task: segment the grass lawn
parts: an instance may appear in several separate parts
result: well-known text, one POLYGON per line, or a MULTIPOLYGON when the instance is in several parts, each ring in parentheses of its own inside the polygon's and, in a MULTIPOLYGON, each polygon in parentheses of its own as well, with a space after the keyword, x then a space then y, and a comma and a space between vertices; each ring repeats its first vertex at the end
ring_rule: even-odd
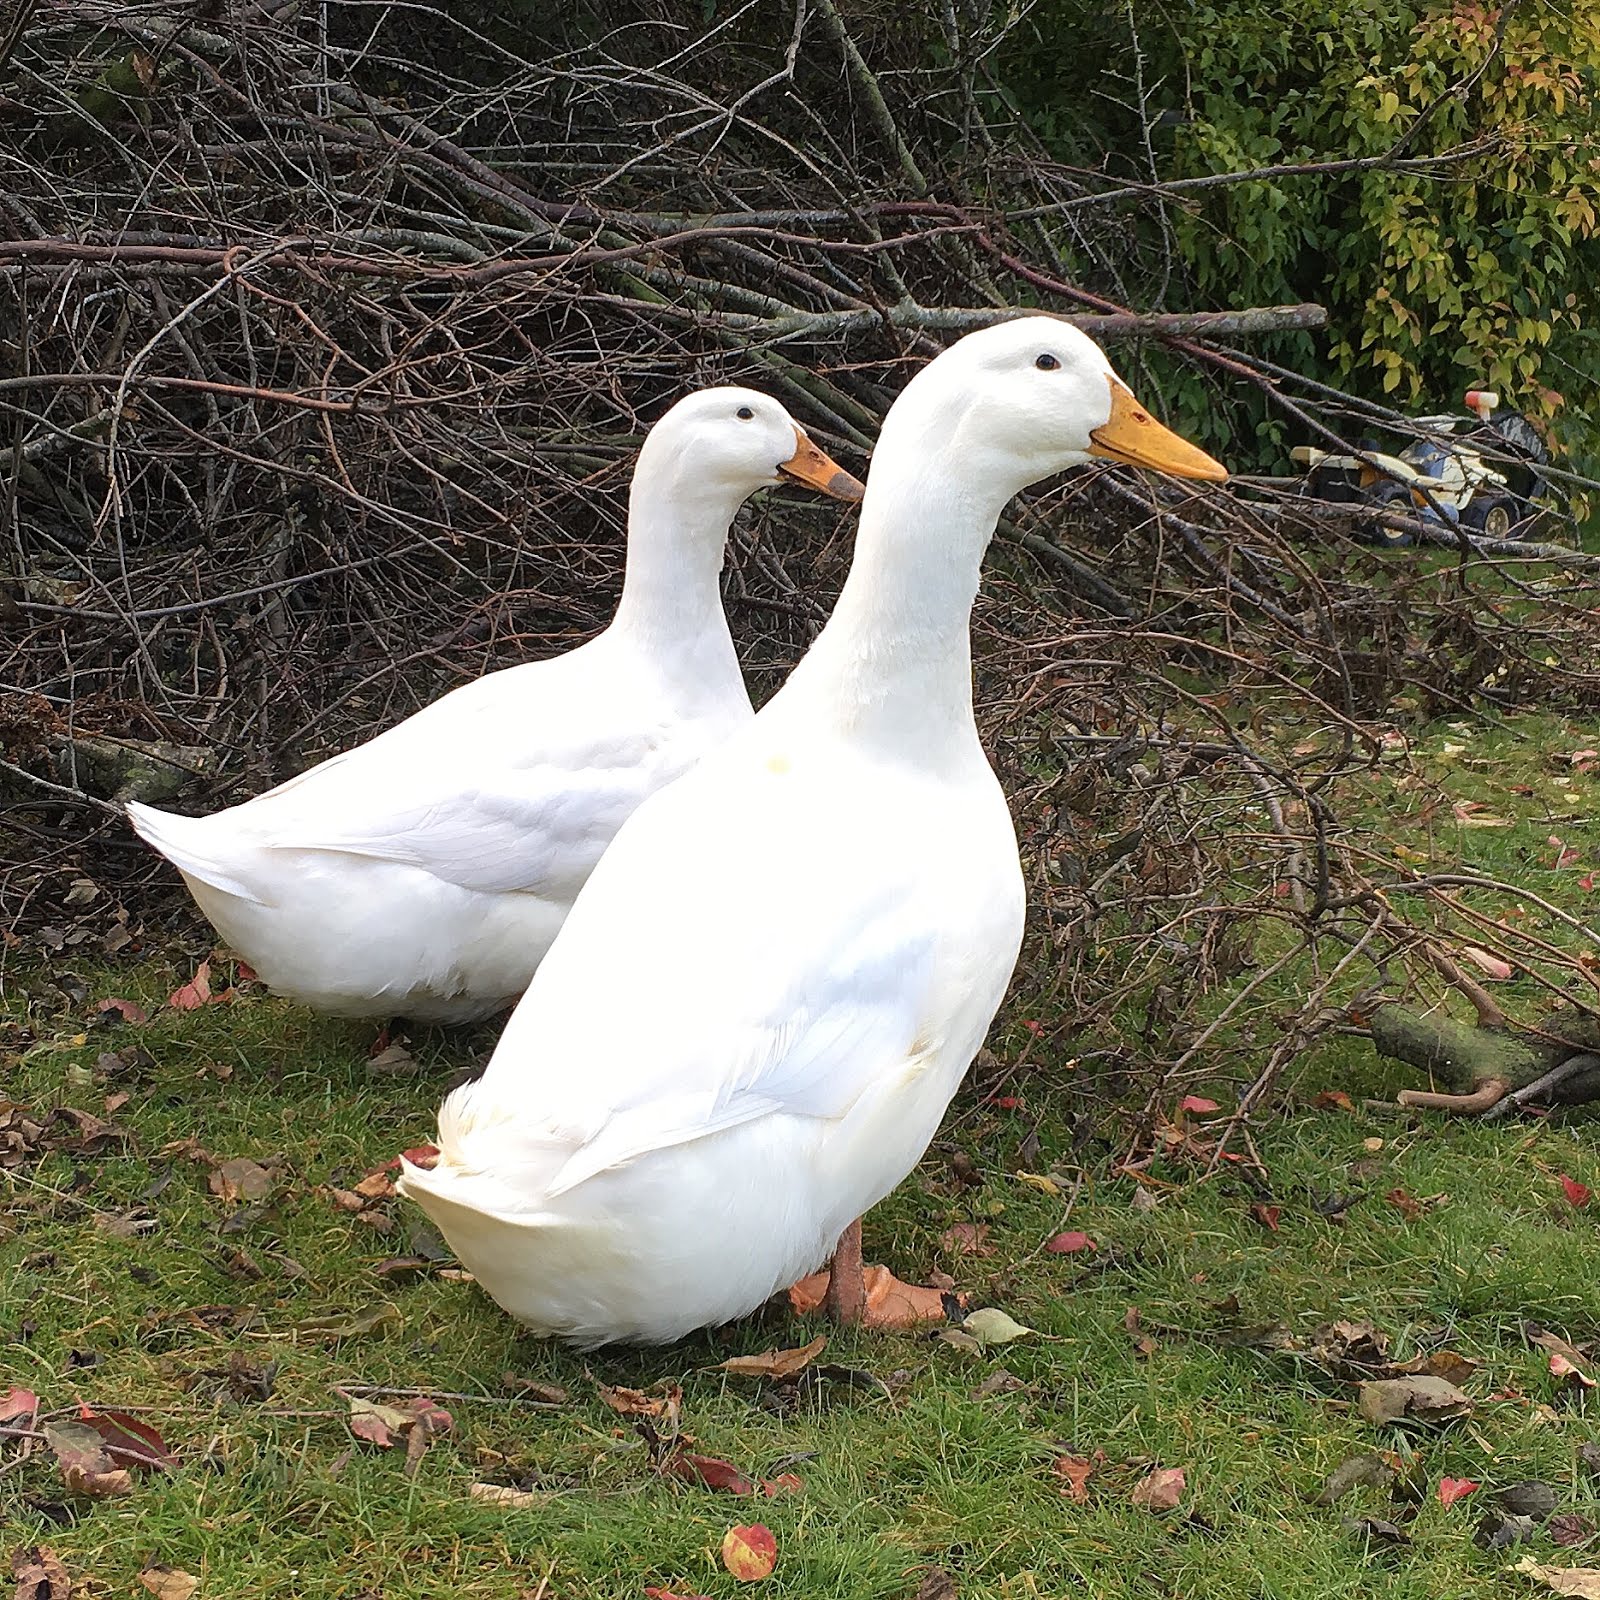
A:
MULTIPOLYGON (((109 1499, 70 1496, 51 1450, 16 1433, 0 1439, 0 1554, 44 1544, 98 1594, 142 1593, 135 1576, 151 1560, 194 1574, 204 1596, 633 1600, 653 1585, 681 1595, 857 1600, 1005 1597, 1475 1597, 1535 1591, 1506 1568, 1526 1552, 1557 1566, 1600 1565, 1600 1499, 1579 1447, 1600 1441, 1600 1413, 1585 1387, 1554 1376, 1530 1321, 1580 1344, 1600 1335, 1599 1201, 1575 1205, 1560 1175, 1600 1190, 1594 1113, 1473 1125, 1367 1106, 1408 1080, 1347 1038, 1300 1062, 1284 1104, 1256 1130, 1273 1192, 1175 1160, 1140 1182, 1118 1172, 1111 1142, 1073 1148, 1072 1120, 1094 1085, 1034 1072, 1005 1106, 962 1098, 922 1168, 868 1220, 868 1253, 916 1280, 938 1270, 1036 1332, 980 1351, 930 1335, 831 1335, 817 1373, 780 1385, 720 1371, 727 1356, 804 1343, 817 1331, 783 1309, 667 1350, 574 1356, 525 1337, 475 1287, 423 1267, 385 1275, 386 1261, 433 1250, 422 1217, 362 1179, 404 1147, 427 1140, 441 1090, 488 1048, 490 1036, 417 1036, 403 1071, 374 1071, 366 1033, 265 998, 155 1011, 190 972, 155 957, 113 971, 68 957, 10 974, 0 1012, 1 1095, 42 1114, 63 1104, 111 1121, 123 1136, 92 1138, 58 1120, 41 1155, 1 1156, 0 1385, 36 1391, 47 1422, 71 1419, 78 1402, 130 1412, 160 1430, 178 1464, 109 1499), (1437 1426, 1373 1424, 1358 1411, 1355 1377, 1311 1337, 1335 1319, 1372 1324, 1394 1362, 1445 1349, 1470 1359, 1472 1411, 1437 1426), (607 1404, 600 1386, 682 1387, 680 1426, 696 1450, 759 1478, 793 1474, 799 1491, 752 1500, 661 1473, 645 1430, 607 1404), (454 1422, 416 1462, 351 1437, 350 1391, 435 1394, 454 1422), (1496 1489, 1532 1478, 1553 1486, 1573 1548, 1558 1548, 1548 1526, 1519 1551, 1480 1549, 1472 1536, 1496 1489), (753 1588, 724 1572, 717 1552, 730 1525, 764 1522, 778 1542, 776 1571, 753 1588), (1387 1451, 1395 1475, 1322 1506, 1312 1497, 1344 1460, 1387 1451), (1156 1467, 1185 1470, 1178 1507, 1158 1513, 1133 1494, 1156 1467), (84 1029, 95 1000, 112 994, 142 1002, 151 1022, 84 1029), (1041 1247, 1063 1228, 1087 1233, 1095 1247, 1054 1255, 1041 1247), (1055 1464, 1067 1456, 1092 1463, 1081 1503, 1055 1464), (475 1482, 524 1490, 512 1506, 473 1497, 475 1482), (1445 1477, 1481 1485, 1449 1506, 1437 1494, 1445 1477)), ((1593 918, 1600 896, 1549 863, 1552 830, 1594 864, 1597 776, 1565 782, 1546 752, 1574 748, 1583 730, 1545 718, 1502 732, 1432 733, 1424 766, 1445 790, 1516 820, 1510 829, 1458 829, 1423 789, 1373 789, 1373 824, 1406 849, 1475 862, 1593 918)))

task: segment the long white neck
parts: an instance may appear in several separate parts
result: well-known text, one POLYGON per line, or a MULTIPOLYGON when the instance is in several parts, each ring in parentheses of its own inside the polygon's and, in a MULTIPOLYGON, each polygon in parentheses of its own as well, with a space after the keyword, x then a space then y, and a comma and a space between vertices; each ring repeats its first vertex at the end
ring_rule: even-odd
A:
POLYGON ((728 529, 744 497, 738 489, 694 475, 681 453, 654 452, 648 439, 637 464, 630 491, 627 556, 623 590, 611 629, 646 648, 661 647, 664 653, 681 654, 685 646, 697 642, 725 645, 728 658, 734 654, 721 599, 720 578, 728 529))
POLYGON ((977 748, 972 702, 970 615, 978 586, 982 560, 1004 504, 1022 486, 971 439, 963 439, 963 415, 947 406, 910 404, 909 390, 887 420, 872 462, 853 563, 841 596, 827 625, 775 701, 807 718, 827 718, 843 735, 925 764, 967 760, 977 748))

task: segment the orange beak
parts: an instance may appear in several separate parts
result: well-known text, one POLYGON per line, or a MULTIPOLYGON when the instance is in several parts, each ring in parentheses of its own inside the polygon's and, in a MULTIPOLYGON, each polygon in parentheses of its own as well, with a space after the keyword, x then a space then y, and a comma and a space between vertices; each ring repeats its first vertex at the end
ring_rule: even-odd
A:
POLYGON ((832 497, 847 501, 861 501, 865 492, 864 484, 840 467, 797 426, 795 454, 779 465, 779 472, 792 479, 815 488, 832 497))
POLYGON ((1229 477, 1225 466, 1154 419, 1134 398, 1129 390, 1117 379, 1108 375, 1112 400, 1111 414, 1107 422, 1091 432, 1090 455, 1186 478, 1220 482, 1229 477))

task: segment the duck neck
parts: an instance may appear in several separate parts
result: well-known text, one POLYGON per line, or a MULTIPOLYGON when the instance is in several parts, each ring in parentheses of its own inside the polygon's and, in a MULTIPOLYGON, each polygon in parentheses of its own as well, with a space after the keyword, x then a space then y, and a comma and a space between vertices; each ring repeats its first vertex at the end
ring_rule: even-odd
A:
POLYGON ((852 567, 833 615, 792 679, 796 697, 818 697, 843 733, 922 763, 962 759, 978 749, 972 702, 970 615, 978 588, 982 559, 1012 487, 1001 487, 948 437, 929 438, 925 429, 919 437, 884 437, 875 455, 852 567))
POLYGON ((614 631, 649 648, 664 646, 666 654, 678 655, 686 643, 703 642, 725 647, 729 660, 734 654, 721 599, 720 582, 728 529, 744 497, 737 489, 691 477, 680 458, 664 460, 654 457, 647 444, 636 469, 630 493, 626 568, 622 593, 612 626, 614 631))

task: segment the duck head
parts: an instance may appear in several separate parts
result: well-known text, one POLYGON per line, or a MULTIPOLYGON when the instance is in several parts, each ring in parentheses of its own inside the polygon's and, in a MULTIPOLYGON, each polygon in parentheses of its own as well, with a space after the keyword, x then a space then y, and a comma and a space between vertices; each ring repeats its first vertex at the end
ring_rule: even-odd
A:
POLYGON ((924 447, 949 453, 951 465, 960 462, 963 475, 991 484, 1004 500, 1032 483, 1099 458, 1191 479, 1222 482, 1228 475, 1222 464, 1157 421, 1135 398, 1098 345, 1072 324, 1047 316, 1025 316, 966 335, 924 367, 907 385, 885 425, 885 444, 892 431, 918 434, 924 447))
POLYGON ((639 473, 648 483, 659 477, 738 503, 761 488, 788 481, 802 483, 840 500, 860 501, 865 487, 816 445, 776 399, 749 388, 726 386, 699 391, 678 402, 653 427, 640 454, 639 473))

